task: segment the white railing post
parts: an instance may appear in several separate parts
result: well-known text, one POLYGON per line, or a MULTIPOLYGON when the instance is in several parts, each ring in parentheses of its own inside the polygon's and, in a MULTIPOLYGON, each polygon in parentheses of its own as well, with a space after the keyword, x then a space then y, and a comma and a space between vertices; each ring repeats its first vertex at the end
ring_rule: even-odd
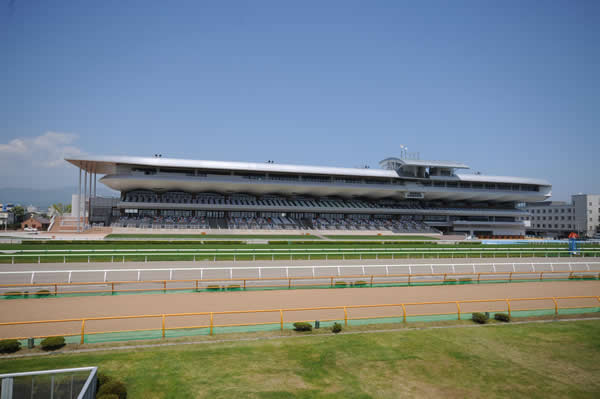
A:
POLYGON ((69 271, 68 278, 68 283, 71 283, 72 281, 72 271, 69 271))
POLYGON ((104 271, 104 278, 103 279, 105 283, 107 280, 107 271, 104 271))
POLYGON ((137 274, 137 281, 141 281, 141 270, 138 269, 137 274))
POLYGON ((173 278, 173 269, 170 269, 169 274, 169 280, 172 280, 173 278))

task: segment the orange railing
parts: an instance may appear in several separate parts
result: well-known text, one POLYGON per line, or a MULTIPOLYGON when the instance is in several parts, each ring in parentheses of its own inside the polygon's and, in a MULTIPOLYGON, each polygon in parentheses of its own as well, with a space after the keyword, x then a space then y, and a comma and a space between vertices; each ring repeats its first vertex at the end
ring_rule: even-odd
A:
MULTIPOLYGON (((41 338, 52 336, 80 336, 80 342, 85 343, 85 335, 124 333, 148 331, 161 331, 161 335, 164 339, 168 330, 208 329, 208 333, 212 336, 216 327, 230 327, 272 325, 278 324, 283 332, 284 323, 313 320, 330 321, 344 320, 346 327, 350 320, 400 318, 406 323, 407 317, 424 316, 455 315, 459 321, 463 314, 486 311, 495 312, 506 312, 511 316, 514 311, 552 310, 557 317, 561 309, 596 309, 600 307, 600 296, 569 296, 562 297, 513 298, 427 302, 411 302, 388 304, 357 305, 292 308, 183 313, 74 318, 68 319, 6 322, 0 323, 0 330, 12 327, 21 328, 25 326, 29 328, 39 325, 61 325, 67 323, 77 323, 76 331, 65 331, 59 334, 23 334, 11 339, 41 338), (123 329, 115 330, 94 328, 90 330, 85 324, 92 322, 115 321, 124 322, 135 320, 137 325, 139 320, 151 321, 160 318, 161 325, 148 328, 123 329), (187 319, 191 317, 205 317, 205 324, 181 323, 181 318, 187 319), (167 327, 167 321, 180 318, 180 325, 167 327), (349 311, 360 312, 365 310, 367 314, 350 317, 349 311), (214 317, 224 317, 226 322, 217 324, 214 317), (299 313, 305 317, 284 317, 287 315, 299 313), (241 320, 248 314, 256 320, 241 320), (263 317, 275 314, 275 319, 270 320, 263 317), (420 312, 413 312, 413 308, 422 308, 420 312), (313 318, 307 319, 307 313, 311 314, 313 318)), ((0 334, 7 338, 6 334, 0 334)))
POLYGON ((414 285, 432 283, 475 283, 496 281, 500 278, 509 282, 518 281, 530 281, 575 280, 600 279, 600 271, 575 270, 573 271, 528 271, 492 272, 422 273, 337 275, 282 277, 253 277, 243 278, 152 280, 140 280, 80 282, 0 284, 0 289, 49 288, 48 292, 40 294, 20 292, 1 292, 0 296, 8 297, 53 295, 70 294, 98 294, 105 293, 163 291, 161 292, 189 290, 197 291, 204 290, 217 290, 257 288, 274 288, 331 287, 335 287, 337 283, 345 283, 349 286, 371 286, 401 284, 414 285), (110 289, 93 290, 59 290, 65 287, 91 287, 94 286, 109 286, 110 289), (120 287, 130 285, 151 285, 153 287, 121 289, 120 287), (231 283, 239 283, 232 287, 231 283), (277 283, 285 280, 284 284, 277 283), (344 280, 357 280, 349 282, 344 280), (215 283, 224 283, 220 285, 215 283))

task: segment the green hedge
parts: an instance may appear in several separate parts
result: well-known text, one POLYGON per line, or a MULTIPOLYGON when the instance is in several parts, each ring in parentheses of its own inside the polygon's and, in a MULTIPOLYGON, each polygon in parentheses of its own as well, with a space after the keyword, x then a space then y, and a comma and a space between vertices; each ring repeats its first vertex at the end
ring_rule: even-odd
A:
POLYGON ((39 298, 40 297, 46 297, 51 295, 51 292, 48 290, 40 290, 36 292, 36 296, 39 298))
POLYGON ((510 321, 510 317, 508 314, 504 313, 495 313, 494 318, 496 320, 504 322, 508 322, 510 321))
POLYGON ((294 324, 293 322, 294 330, 297 331, 312 331, 312 326, 310 323, 306 322, 295 322, 294 324))
POLYGON ((65 346, 66 342, 64 337, 60 336, 55 336, 57 337, 48 337, 41 341, 40 345, 43 350, 50 351, 59 349, 65 346))
POLYGON ((0 353, 12 353, 16 352, 20 349, 21 345, 21 344, 18 340, 12 339, 9 339, 5 340, 0 340, 0 353))
POLYGON ((113 378, 102 372, 98 372, 97 376, 98 388, 99 388, 103 385, 113 380, 113 378))
POLYGON ((123 382, 116 380, 111 380, 102 385, 98 390, 97 397, 100 397, 109 395, 113 395, 120 399, 127 399, 127 390, 125 385, 123 382))
POLYGON ((483 324, 487 323, 488 319, 488 318, 484 313, 476 312, 474 313, 472 313, 472 320, 477 323, 482 324, 483 324))
POLYGON ((336 334, 342 331, 342 325, 339 323, 335 322, 332 327, 332 332, 336 334))

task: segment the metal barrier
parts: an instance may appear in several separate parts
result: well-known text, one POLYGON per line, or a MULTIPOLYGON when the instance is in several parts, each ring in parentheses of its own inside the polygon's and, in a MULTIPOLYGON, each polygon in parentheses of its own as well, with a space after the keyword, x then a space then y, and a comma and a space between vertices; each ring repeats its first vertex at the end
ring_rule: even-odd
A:
POLYGON ((13 399, 41 397, 60 399, 92 399, 95 397, 97 388, 97 367, 82 367, 76 368, 38 371, 4 374, 0 374, 1 385, 2 387, 0 397, 2 399, 13 399))
POLYGON ((42 259, 59 261, 44 263, 66 263, 70 259, 75 259, 79 262, 110 262, 143 261, 164 260, 156 257, 181 258, 185 261, 210 260, 214 261, 225 260, 252 260, 309 259, 343 259, 384 258, 388 259, 407 258, 479 258, 542 257, 600 257, 600 249, 580 249, 575 255, 567 249, 551 250, 544 248, 532 248, 528 249, 518 248, 492 248, 462 249, 451 248, 414 250, 397 248, 352 248, 334 249, 321 249, 206 249, 170 249, 84 250, 70 250, 66 251, 54 250, 34 251, 30 252, 22 251, 4 251, 0 255, 0 260, 9 260, 13 265, 16 259, 32 259, 38 263, 42 263, 42 259))
POLYGON ((176 273, 192 273, 196 276, 187 280, 206 280, 208 275, 221 273, 227 276, 219 276, 219 280, 230 279, 257 278, 261 279, 267 275, 289 278, 305 276, 318 277, 324 270, 327 276, 335 275, 342 276, 342 271, 350 269, 355 272, 343 274, 357 274, 356 269, 360 270, 359 274, 363 276, 378 274, 400 274, 429 273, 433 274, 437 272, 477 274, 479 272, 511 272, 515 273, 530 271, 536 273, 550 271, 572 272, 575 268, 579 270, 584 268, 588 271, 600 271, 600 262, 514 262, 480 263, 424 264, 394 264, 390 265, 380 264, 350 265, 346 264, 289 266, 275 266, 219 267, 179 268, 93 269, 6 271, 0 273, 0 281, 5 281, 10 278, 18 278, 22 277, 32 285, 37 282, 48 285, 65 282, 72 283, 75 277, 83 275, 97 275, 105 283, 124 281, 132 281, 131 274, 136 275, 135 281, 142 282, 143 275, 154 274, 162 274, 165 278, 152 278, 151 280, 163 280, 174 281, 176 273), (46 281, 39 281, 41 276, 61 276, 62 280, 46 281), (116 279, 114 275, 126 275, 125 280, 116 279), (109 274, 113 277, 108 280, 109 274))
POLYGON ((239 290, 269 288, 291 289, 295 288, 342 287, 350 286, 361 287, 404 285, 409 286, 441 283, 446 284, 458 284, 499 282, 576 280, 600 280, 600 270, 591 271, 589 267, 585 270, 556 271, 552 270, 534 271, 516 271, 513 264, 513 271, 499 272, 467 272, 421 273, 332 275, 281 277, 259 277, 208 279, 189 279, 114 281, 102 281, 46 283, 0 284, 0 289, 47 288, 53 289, 44 292, 30 293, 10 291, 0 293, 4 297, 46 297, 52 295, 92 294, 146 292, 190 291, 195 292, 202 291, 239 290), (64 287, 91 287, 94 286, 109 286, 111 289, 96 290, 92 289, 84 290, 58 290, 64 287), (120 286, 134 285, 138 286, 142 284, 154 286, 149 288, 139 288, 121 289, 120 286), (349 283, 341 280, 352 280, 365 279, 349 283), (175 287, 168 287, 168 284, 179 285, 175 287), (225 283, 223 286, 214 283, 225 283))
POLYGON ((27 326, 70 323, 80 323, 80 331, 76 333, 67 331, 61 334, 43 335, 28 335, 13 337, 9 339, 41 338, 51 336, 79 337, 79 342, 83 344, 87 335, 127 333, 150 331, 160 331, 161 337, 165 339, 167 331, 204 329, 210 335, 214 334, 215 328, 259 326, 273 325, 283 331, 284 325, 295 322, 317 320, 326 322, 343 320, 346 327, 350 321, 384 319, 406 322, 411 318, 422 316, 433 316, 456 315, 456 320, 460 320, 463 314, 475 312, 506 312, 511 317, 516 312, 549 310, 557 317, 561 310, 575 309, 588 311, 592 309, 597 312, 600 308, 600 296, 570 296, 561 297, 513 298, 427 302, 409 302, 390 304, 335 306, 247 310, 207 312, 94 317, 51 320, 9 322, 0 323, 0 327, 15 326, 27 326), (90 331, 85 323, 115 320, 123 321, 130 320, 155 320, 159 320, 160 324, 150 328, 118 330, 105 330, 96 328, 90 331), (181 323, 181 319, 186 319, 204 317, 204 324, 181 323), (223 317, 235 322, 216 323, 214 317, 223 317), (167 327, 168 321, 180 318, 180 325, 167 327), (570 306, 560 306, 558 301, 578 301, 570 306), (411 312, 414 307, 425 308, 426 312, 416 313, 411 312), (240 315, 252 315, 256 321, 245 320, 240 315), (514 305, 532 302, 534 305, 522 307, 514 305), (372 314, 360 315, 362 309, 372 314), (349 311, 359 313, 355 316, 349 315, 349 311), (300 317, 289 316, 301 313, 300 317), (308 312, 314 317, 308 318, 308 312))

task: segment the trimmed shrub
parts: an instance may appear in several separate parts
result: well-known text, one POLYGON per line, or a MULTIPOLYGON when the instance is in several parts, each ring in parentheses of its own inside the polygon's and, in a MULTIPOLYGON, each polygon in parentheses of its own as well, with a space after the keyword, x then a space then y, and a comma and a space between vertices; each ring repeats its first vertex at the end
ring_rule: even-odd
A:
POLYGON ((446 279, 444 282, 446 283, 453 284, 457 283, 457 280, 453 278, 449 278, 451 279, 446 279))
POLYGON ((472 313, 472 320, 477 323, 482 324, 483 324, 487 323, 488 319, 485 314, 478 312, 474 312, 476 313, 472 313))
POLYGON ((508 322, 510 321, 510 317, 508 314, 504 313, 495 313, 494 317, 496 321, 497 320, 503 322, 508 322))
POLYGON ((339 323, 335 322, 332 327, 332 332, 336 334, 342 331, 342 325, 339 323))
POLYGON ((6 292, 4 296, 6 298, 11 298, 9 299, 16 298, 23 298, 24 296, 22 292, 14 291, 10 291, 12 292, 6 292))
POLYGON ((343 288, 347 286, 347 283, 342 281, 338 281, 334 283, 334 287, 339 288, 343 288))
POLYGON ((241 290, 241 286, 238 284, 227 285, 227 290, 234 291, 241 290))
POLYGON ((354 286, 362 287, 367 285, 367 283, 368 282, 360 280, 362 281, 356 281, 354 284, 354 286))
POLYGON ((590 274, 586 275, 584 275, 583 274, 582 279, 596 279, 596 276, 592 275, 588 275, 590 274))
POLYGON ((46 297, 51 295, 50 291, 48 290, 40 290, 36 292, 36 297, 40 298, 41 297, 46 297))
POLYGON ((16 352, 20 349, 21 345, 21 344, 18 340, 12 339, 9 339, 5 340, 0 340, 0 353, 12 353, 16 352))
POLYGON ((464 277, 465 278, 460 278, 459 281, 461 283, 468 283, 472 282, 472 278, 464 277))
POLYGON ((112 380, 102 385, 98 391, 97 397, 101 397, 107 395, 113 395, 119 399, 127 399, 127 390, 125 385, 123 382, 116 380, 112 380))
POLYGON ((312 326, 310 323, 306 322, 295 322, 294 324, 293 322, 294 330, 297 331, 312 331, 312 326))
POLYGON ((42 350, 50 351, 55 350, 62 348, 66 344, 65 339, 65 338, 61 336, 58 336, 54 337, 48 337, 41 341, 40 345, 42 350))
POLYGON ((220 290, 220 286, 218 285, 209 285, 208 287, 207 285, 207 290, 210 291, 218 291, 220 290))
POLYGON ((113 380, 112 377, 109 376, 101 372, 99 372, 97 376, 98 385, 98 389, 103 385, 113 380))

